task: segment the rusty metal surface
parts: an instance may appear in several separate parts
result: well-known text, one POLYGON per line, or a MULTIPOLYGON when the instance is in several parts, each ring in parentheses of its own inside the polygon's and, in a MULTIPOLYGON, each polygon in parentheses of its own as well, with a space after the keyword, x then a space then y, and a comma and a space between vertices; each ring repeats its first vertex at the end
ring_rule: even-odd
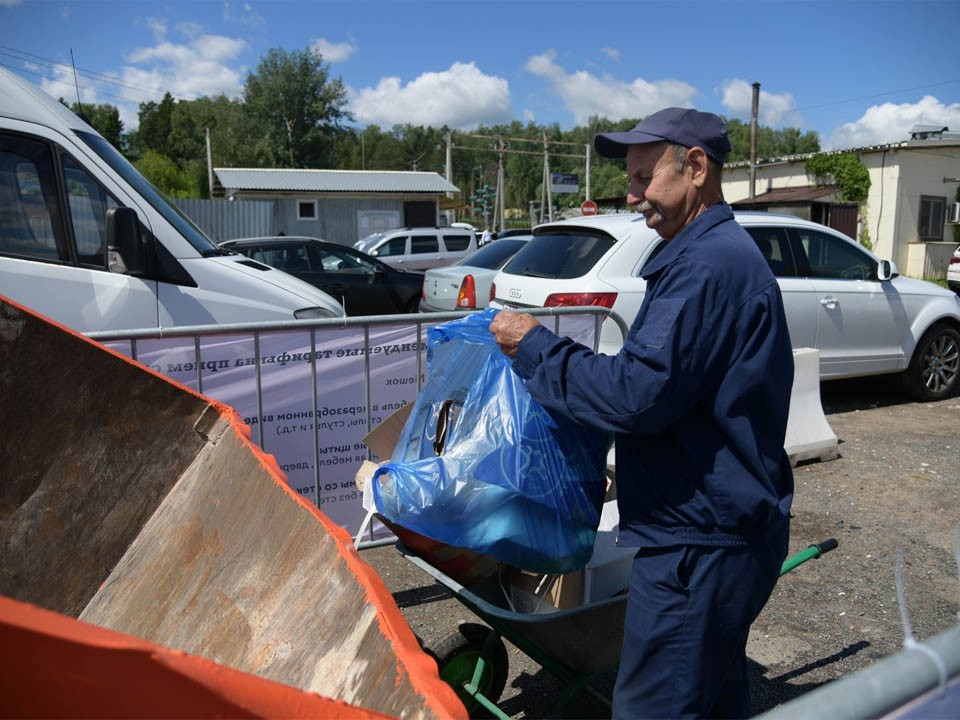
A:
MULTIPOLYGON (((397 659, 380 631, 375 610, 331 538, 308 509, 280 488, 267 472, 250 461, 250 453, 225 422, 211 431, 211 443, 206 446, 153 516, 79 619, 209 658, 232 667, 381 712, 402 707, 414 694, 406 676, 398 674, 397 659)), ((422 716, 411 707, 411 717, 422 716)))
POLYGON ((0 302, 0 555, 0 594, 76 617, 98 588, 167 493, 204 443, 191 429, 194 423, 207 406, 206 402, 43 321, 12 306, 0 302))
POLYGON ((172 383, 86 339, 49 324, 0 300, 0 594, 33 604, 367 710, 402 718, 465 717, 463 706, 438 676, 377 573, 361 559, 346 533, 289 490, 275 461, 248 441, 248 431, 234 411, 172 383))

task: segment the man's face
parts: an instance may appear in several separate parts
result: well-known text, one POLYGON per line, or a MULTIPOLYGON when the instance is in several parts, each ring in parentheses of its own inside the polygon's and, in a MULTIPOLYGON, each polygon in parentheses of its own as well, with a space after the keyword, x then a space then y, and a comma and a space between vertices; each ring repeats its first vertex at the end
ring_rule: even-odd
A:
POLYGON ((665 239, 671 239, 696 215, 696 190, 691 179, 688 164, 678 173, 676 167, 676 157, 672 148, 665 142, 630 145, 627 150, 626 165, 629 182, 627 201, 645 216, 647 226, 655 230, 665 239))

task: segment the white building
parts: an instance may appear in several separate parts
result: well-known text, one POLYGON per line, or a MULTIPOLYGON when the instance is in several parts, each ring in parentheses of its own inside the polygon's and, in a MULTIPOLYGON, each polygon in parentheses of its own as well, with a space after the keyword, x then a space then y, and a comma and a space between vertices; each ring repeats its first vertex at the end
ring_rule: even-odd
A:
MULTIPOLYGON (((949 259, 957 245, 954 230, 960 218, 957 191, 960 186, 960 132, 950 132, 948 128, 916 126, 909 141, 833 152, 854 154, 868 171, 871 182, 864 215, 866 233, 877 256, 895 261, 902 273, 913 277, 944 278, 949 259)), ((838 187, 816 186, 804 167, 811 154, 757 161, 754 195, 750 196, 750 162, 727 163, 724 168, 724 196, 729 203, 741 209, 762 209, 794 214, 834 227, 858 240, 863 228, 856 220, 856 207, 837 202, 838 187)))

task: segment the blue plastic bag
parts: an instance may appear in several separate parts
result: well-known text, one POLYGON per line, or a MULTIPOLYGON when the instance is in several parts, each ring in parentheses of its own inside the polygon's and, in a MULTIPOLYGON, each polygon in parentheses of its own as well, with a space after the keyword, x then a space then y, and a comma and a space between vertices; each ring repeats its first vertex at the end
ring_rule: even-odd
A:
POLYGON ((606 486, 604 470, 611 437, 549 413, 531 398, 507 357, 498 349, 488 328, 497 311, 490 309, 428 329, 428 379, 408 417, 391 460, 378 468, 372 484, 377 511, 389 521, 449 545, 470 549, 523 569, 545 573, 566 573, 583 567, 591 556, 606 486))

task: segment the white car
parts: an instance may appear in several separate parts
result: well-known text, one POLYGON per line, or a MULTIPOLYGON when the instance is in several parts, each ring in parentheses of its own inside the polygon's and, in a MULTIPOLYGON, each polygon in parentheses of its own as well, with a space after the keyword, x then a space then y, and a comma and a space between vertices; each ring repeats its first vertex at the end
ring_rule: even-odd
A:
POLYGON ((487 244, 474 253, 452 265, 427 270, 424 276, 422 295, 419 308, 421 312, 439 312, 463 310, 479 310, 487 307, 491 296, 492 281, 498 270, 531 239, 533 235, 514 235, 487 244))
MULTIPOLYGON (((781 289, 793 348, 818 348, 820 356, 820 375, 823 380, 900 372, 904 391, 917 400, 939 400, 956 390, 960 376, 960 296, 935 284, 900 276, 895 263, 877 258, 851 239, 827 227, 789 215, 760 212, 740 212, 735 217, 760 246, 777 277, 781 289)), ((538 226, 531 241, 500 270, 494 280, 493 307, 516 309, 570 305, 595 305, 613 309, 629 326, 638 311, 645 293, 645 282, 639 275, 643 267, 665 244, 637 213, 585 217, 538 226)), ((615 354, 622 344, 621 332, 614 322, 602 323, 599 352, 615 354)))
POLYGON ((947 283, 950 290, 960 295, 960 246, 957 247, 951 257, 947 272, 947 283))
POLYGON ((378 259, 387 264, 400 270, 424 270, 451 264, 464 258, 479 247, 474 231, 457 227, 414 227, 412 228, 400 228, 374 233, 354 243, 354 248, 378 259))

